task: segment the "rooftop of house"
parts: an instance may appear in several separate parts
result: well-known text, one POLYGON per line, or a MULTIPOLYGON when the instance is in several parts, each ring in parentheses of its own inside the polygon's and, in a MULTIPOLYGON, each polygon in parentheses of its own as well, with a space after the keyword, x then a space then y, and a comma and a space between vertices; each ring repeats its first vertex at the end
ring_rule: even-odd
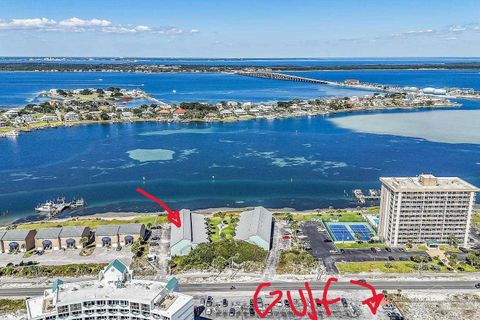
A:
POLYGON ((42 228, 38 229, 36 235, 35 234, 35 239, 53 239, 58 238, 62 230, 62 228, 60 227, 53 227, 51 228, 42 228))
POLYGON ((99 226, 98 226, 95 232, 95 235, 98 236, 106 236, 117 235, 119 230, 119 225, 101 225, 99 226))
POLYGON ((90 230, 89 229, 88 227, 80 226, 67 226, 63 227, 60 233, 60 237, 62 238, 69 237, 82 237, 84 234, 86 229, 90 230))
POLYGON ((34 232, 36 231, 31 230, 19 229, 15 229, 13 230, 7 230, 3 236, 2 239, 4 241, 24 241, 30 233, 34 232))
POLYGON ((243 212, 242 212, 238 223, 236 232, 235 239, 242 240, 249 240, 253 238, 258 238, 263 240, 266 244, 270 244, 272 229, 272 213, 263 207, 257 207, 252 210, 243 212))
POLYGON ((180 217, 182 224, 180 228, 172 227, 171 234, 171 238, 170 245, 172 246, 183 240, 188 240, 195 244, 203 243, 208 242, 208 236, 207 229, 204 216, 200 214, 189 212, 191 211, 183 208, 180 212, 180 217))
POLYGON ((145 225, 141 223, 133 223, 129 224, 125 224, 119 225, 119 228, 118 233, 122 235, 140 234, 143 228, 144 230, 145 226, 145 225))

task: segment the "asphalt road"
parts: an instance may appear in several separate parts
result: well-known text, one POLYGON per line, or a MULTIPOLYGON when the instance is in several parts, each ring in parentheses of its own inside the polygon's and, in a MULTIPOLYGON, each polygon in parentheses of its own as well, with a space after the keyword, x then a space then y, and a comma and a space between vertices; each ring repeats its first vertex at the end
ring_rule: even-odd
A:
MULTIPOLYGON (((410 280, 408 281, 369 281, 368 283, 374 286, 377 291, 386 290, 395 290, 399 289, 406 290, 459 290, 470 289, 480 291, 480 289, 475 289, 475 281, 429 281, 414 281, 410 280)), ((215 292, 251 292, 253 293, 261 282, 251 282, 247 283, 227 283, 205 284, 184 284, 180 286, 180 291, 187 294, 196 294, 200 293, 207 294, 215 292), (230 288, 232 285, 236 287, 232 291, 230 288)), ((37 296, 42 295, 45 288, 39 287, 22 287, 18 288, 0 288, 0 297, 14 297, 37 296)), ((277 289, 286 290, 294 290, 304 288, 304 282, 272 282, 270 288, 266 288, 262 291, 266 292, 277 289)), ((344 291, 357 290, 366 290, 368 289, 342 281, 344 282, 332 283, 330 287, 330 291, 340 290, 344 291)), ((323 290, 324 282, 311 281, 309 283, 311 290, 323 290)))

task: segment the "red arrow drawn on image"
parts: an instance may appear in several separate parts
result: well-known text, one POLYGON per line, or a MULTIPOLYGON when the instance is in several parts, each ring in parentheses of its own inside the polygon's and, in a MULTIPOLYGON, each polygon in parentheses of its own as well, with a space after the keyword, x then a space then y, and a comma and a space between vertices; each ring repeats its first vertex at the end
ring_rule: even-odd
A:
POLYGON ((152 195, 140 188, 136 188, 137 193, 138 192, 147 198, 153 201, 162 207, 167 213, 167 217, 169 221, 177 227, 180 228, 181 226, 181 222, 180 215, 179 211, 175 211, 169 208, 166 203, 152 195))

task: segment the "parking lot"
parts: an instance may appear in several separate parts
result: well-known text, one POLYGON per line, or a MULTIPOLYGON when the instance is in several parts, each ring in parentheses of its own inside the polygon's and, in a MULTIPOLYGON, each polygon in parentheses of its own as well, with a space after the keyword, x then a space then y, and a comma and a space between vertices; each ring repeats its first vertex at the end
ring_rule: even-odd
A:
POLYGON ((168 276, 168 262, 170 258, 169 242, 171 229, 169 225, 154 229, 151 230, 150 238, 149 255, 152 264, 155 268, 158 276, 168 276))
MULTIPOLYGON (((252 297, 248 296, 235 296, 226 294, 221 296, 217 295, 210 296, 210 301, 208 295, 194 296, 194 304, 198 311, 196 319, 235 319, 260 319, 251 306, 253 302, 252 297)), ((372 314, 368 311, 366 307, 361 305, 360 298, 353 299, 351 295, 339 302, 330 306, 332 314, 327 316, 322 306, 317 306, 316 311, 319 319, 372 319, 372 314)), ((285 296, 284 296, 264 319, 309 319, 308 316, 302 317, 298 317, 293 313, 285 296)), ((258 304, 259 308, 264 310, 271 302, 271 297, 267 296, 261 296, 258 304)), ((389 319, 387 312, 391 312, 391 309, 380 308, 375 319, 389 319)), ((302 310, 301 300, 293 298, 296 309, 302 310)), ((322 294, 318 292, 312 292, 316 298, 322 294)), ((294 292, 293 296, 296 297, 294 292)))
POLYGON ((86 263, 108 263, 117 258, 130 265, 133 255, 129 247, 123 247, 119 252, 114 248, 109 248, 103 247, 101 248, 96 248, 90 256, 80 256, 80 249, 70 250, 64 250, 46 251, 41 255, 34 254, 28 258, 24 258, 22 253, 13 254, 5 253, 0 254, 0 266, 5 266, 9 263, 17 264, 21 262, 35 261, 42 265, 60 265, 86 263))
POLYGON ((383 248, 374 250, 368 249, 345 249, 337 250, 333 242, 325 242, 331 240, 327 232, 328 231, 323 231, 321 224, 318 222, 309 221, 302 226, 302 232, 308 239, 311 245, 310 253, 315 257, 322 260, 328 273, 339 273, 334 262, 348 262, 371 261, 406 261, 410 260, 410 257, 417 255, 427 255, 427 253, 423 251, 418 251, 406 252, 400 248, 393 248, 388 250, 383 248))

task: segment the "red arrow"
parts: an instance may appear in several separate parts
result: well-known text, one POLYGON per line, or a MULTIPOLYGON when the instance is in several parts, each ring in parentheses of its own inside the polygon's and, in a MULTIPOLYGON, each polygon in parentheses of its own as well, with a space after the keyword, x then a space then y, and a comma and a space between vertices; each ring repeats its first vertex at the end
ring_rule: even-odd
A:
POLYGON ((166 203, 152 195, 140 188, 136 188, 137 193, 138 192, 147 198, 155 202, 163 208, 167 213, 167 217, 169 221, 179 228, 181 227, 181 222, 180 215, 179 211, 175 211, 169 208, 166 203))

